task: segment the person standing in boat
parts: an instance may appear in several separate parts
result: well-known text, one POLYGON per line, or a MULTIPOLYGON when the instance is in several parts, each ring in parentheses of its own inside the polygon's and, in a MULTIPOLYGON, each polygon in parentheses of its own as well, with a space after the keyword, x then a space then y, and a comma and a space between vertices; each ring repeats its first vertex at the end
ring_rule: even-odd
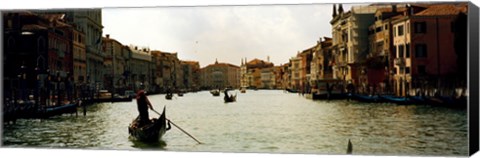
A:
POLYGON ((153 107, 147 97, 144 90, 139 90, 139 91, 137 94, 137 99, 136 97, 137 103, 137 108, 139 112, 139 122, 140 126, 142 126, 149 123, 150 121, 149 117, 148 108, 149 108, 153 110, 153 107))

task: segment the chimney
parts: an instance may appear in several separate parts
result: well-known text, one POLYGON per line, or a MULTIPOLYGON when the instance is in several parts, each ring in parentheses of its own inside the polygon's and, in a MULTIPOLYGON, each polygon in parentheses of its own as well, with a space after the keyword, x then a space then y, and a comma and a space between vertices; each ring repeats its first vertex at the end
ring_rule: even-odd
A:
POLYGON ((106 38, 109 39, 110 35, 108 34, 106 34, 106 38))
POLYGON ((392 4, 392 12, 395 13, 397 12, 397 5, 396 4, 392 4))
POLYGON ((407 4, 406 7, 406 15, 404 16, 410 16, 412 12, 412 10, 411 5, 407 4))
POLYGON ((333 12, 332 16, 334 19, 337 15, 336 6, 337 5, 333 4, 333 12))
POLYGON ((339 4, 338 14, 339 12, 339 14, 343 14, 344 11, 343 8, 342 4, 339 4))
POLYGON ((271 57, 267 56, 267 62, 270 62, 270 58, 271 57))

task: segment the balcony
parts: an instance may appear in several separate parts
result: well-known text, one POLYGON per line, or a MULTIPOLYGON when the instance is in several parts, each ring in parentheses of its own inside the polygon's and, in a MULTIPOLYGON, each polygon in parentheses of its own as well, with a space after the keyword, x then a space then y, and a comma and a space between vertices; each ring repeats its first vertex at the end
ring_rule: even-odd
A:
POLYGON ((394 60, 394 64, 398 66, 405 66, 405 59, 403 58, 395 58, 394 60))

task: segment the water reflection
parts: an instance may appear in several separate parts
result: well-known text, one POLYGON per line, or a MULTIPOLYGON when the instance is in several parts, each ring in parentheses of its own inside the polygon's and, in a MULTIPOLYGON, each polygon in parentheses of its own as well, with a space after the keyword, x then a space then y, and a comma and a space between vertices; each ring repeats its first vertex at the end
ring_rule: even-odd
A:
POLYGON ((160 140, 157 142, 142 142, 135 139, 131 137, 129 137, 129 141, 132 142, 132 147, 140 149, 157 150, 165 150, 165 148, 167 145, 165 141, 161 140, 160 140))
MULTIPOLYGON (((88 148, 101 149, 135 149, 184 151, 287 153, 340 154, 345 154, 348 138, 353 142, 353 154, 398 155, 464 155, 468 154, 467 119, 466 110, 457 110, 424 106, 399 106, 391 104, 368 104, 344 101, 313 101, 297 95, 274 91, 258 90, 245 93, 237 93, 237 102, 225 104, 222 97, 212 97, 208 91, 195 93, 188 93, 178 99, 166 100, 164 95, 148 96, 157 111, 166 106, 166 116, 204 144, 198 144, 189 137, 174 127, 163 136, 161 143, 147 144, 130 140, 127 129, 130 122, 138 115, 135 102, 99 104, 88 108, 87 116, 61 116, 45 120, 19 120, 16 125, 6 125, 3 140, 4 145, 11 146, 88 148)), ((158 117, 154 112, 150 112, 150 117, 158 117)))

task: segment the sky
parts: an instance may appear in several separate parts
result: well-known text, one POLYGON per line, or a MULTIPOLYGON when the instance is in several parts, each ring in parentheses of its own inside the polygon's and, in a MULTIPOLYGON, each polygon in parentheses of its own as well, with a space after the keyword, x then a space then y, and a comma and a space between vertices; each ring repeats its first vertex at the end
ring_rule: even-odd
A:
MULTIPOLYGON (((331 26, 329 22, 332 18, 332 4, 303 4, 299 5, 262 5, 228 6, 172 7, 119 8, 102 8, 103 35, 109 34, 111 38, 115 39, 125 45, 131 44, 148 47, 152 50, 158 50, 166 52, 177 52, 180 60, 188 60, 199 61, 201 67, 212 64, 216 61, 240 65, 243 58, 250 61, 256 58, 272 62, 276 65, 287 63, 291 57, 296 56, 297 52, 307 49, 315 45, 319 38, 326 37, 331 37, 331 26)), ((351 5, 344 5, 344 10, 349 10, 351 5)))

